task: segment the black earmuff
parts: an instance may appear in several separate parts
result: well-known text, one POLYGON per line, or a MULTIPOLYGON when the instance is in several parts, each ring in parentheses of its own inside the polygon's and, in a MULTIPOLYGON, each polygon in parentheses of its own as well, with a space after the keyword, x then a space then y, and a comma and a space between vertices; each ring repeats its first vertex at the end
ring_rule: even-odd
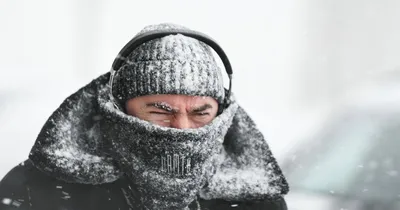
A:
POLYGON ((112 65, 111 74, 109 83, 111 90, 110 96, 116 106, 120 108, 118 104, 113 96, 112 90, 112 86, 115 73, 120 69, 127 57, 133 50, 142 44, 151 40, 164 37, 170 35, 182 34, 182 35, 196 39, 206 44, 212 48, 219 56, 223 63, 229 79, 229 88, 226 92, 223 104, 219 104, 218 114, 222 113, 225 108, 229 105, 229 99, 231 95, 232 83, 232 75, 233 73, 231 65, 227 56, 223 50, 212 38, 207 35, 200 32, 189 30, 177 30, 176 29, 172 30, 154 31, 144 33, 139 35, 135 37, 126 44, 119 53, 115 59, 112 65))

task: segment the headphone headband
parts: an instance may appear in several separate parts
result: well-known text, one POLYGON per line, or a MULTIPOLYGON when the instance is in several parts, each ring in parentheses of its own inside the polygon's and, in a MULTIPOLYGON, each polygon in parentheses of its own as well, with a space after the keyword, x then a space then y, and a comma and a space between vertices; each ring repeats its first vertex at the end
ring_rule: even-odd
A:
MULTIPOLYGON (((231 94, 232 82, 232 77, 233 71, 229 60, 227 56, 223 50, 212 38, 207 35, 200 32, 189 30, 180 30, 172 29, 174 30, 168 29, 170 30, 156 31, 152 31, 146 32, 135 37, 126 44, 121 50, 118 55, 115 59, 112 65, 111 75, 110 79, 110 83, 111 89, 113 83, 113 79, 115 72, 119 70, 122 65, 131 52, 142 44, 151 40, 164 37, 170 35, 175 35, 179 34, 196 39, 206 44, 212 48, 218 55, 222 61, 229 78, 229 89, 224 101, 225 107, 220 108, 226 108, 229 98, 231 94)), ((112 95, 112 89, 110 94, 112 95)))

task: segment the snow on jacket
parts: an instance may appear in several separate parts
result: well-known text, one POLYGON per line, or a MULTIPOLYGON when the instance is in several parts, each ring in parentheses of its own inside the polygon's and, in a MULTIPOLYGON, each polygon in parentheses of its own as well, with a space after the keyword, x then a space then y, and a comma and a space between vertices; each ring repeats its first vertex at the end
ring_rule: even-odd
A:
MULTIPOLYGON (((6 175, 0 183, 0 210, 6 209, 41 210, 89 210, 115 209, 125 210, 144 209, 140 203, 142 195, 138 192, 127 177, 120 171, 112 158, 107 151, 109 142, 104 138, 99 125, 103 119, 98 102, 102 92, 107 86, 110 74, 108 73, 99 77, 67 98, 50 117, 43 127, 32 149, 28 160, 17 166, 6 175)), ((244 209, 283 210, 287 209, 284 198, 289 189, 288 185, 262 134, 251 119, 240 106, 236 112, 223 144, 225 151, 226 160, 216 172, 211 180, 186 209, 244 209)))

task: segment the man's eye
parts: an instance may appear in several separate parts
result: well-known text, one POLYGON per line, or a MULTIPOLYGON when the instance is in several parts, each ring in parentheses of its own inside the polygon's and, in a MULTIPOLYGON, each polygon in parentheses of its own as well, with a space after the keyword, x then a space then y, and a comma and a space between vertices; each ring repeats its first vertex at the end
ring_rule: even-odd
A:
POLYGON ((211 115, 209 113, 205 112, 201 112, 196 114, 199 116, 206 116, 211 115))

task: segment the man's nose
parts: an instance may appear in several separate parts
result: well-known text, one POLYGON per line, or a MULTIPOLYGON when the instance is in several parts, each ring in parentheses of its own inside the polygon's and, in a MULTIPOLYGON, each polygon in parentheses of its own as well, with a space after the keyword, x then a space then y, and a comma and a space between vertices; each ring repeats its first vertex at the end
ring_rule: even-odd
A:
POLYGON ((173 119, 171 123, 171 127, 179 129, 187 129, 192 127, 192 124, 186 115, 179 115, 177 116, 173 119))

